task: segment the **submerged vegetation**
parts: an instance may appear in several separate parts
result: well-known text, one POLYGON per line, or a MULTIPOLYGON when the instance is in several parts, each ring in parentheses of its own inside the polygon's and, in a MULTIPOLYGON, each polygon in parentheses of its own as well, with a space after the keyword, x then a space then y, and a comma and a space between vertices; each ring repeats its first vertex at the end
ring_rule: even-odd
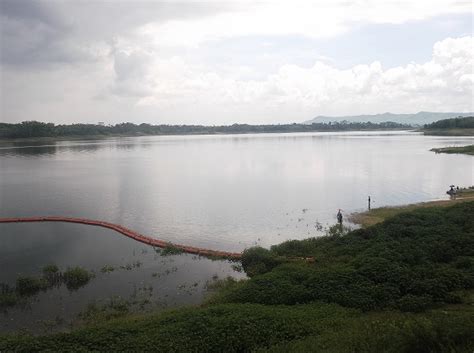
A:
POLYGON ((200 134, 230 134, 253 133, 273 133, 296 132, 329 131, 341 131, 362 130, 407 129, 412 128, 409 125, 391 122, 376 123, 366 122, 360 123, 344 122, 301 124, 257 125, 239 124, 216 126, 188 125, 159 125, 124 123, 106 126, 102 125, 88 124, 56 125, 52 123, 44 123, 36 121, 26 121, 16 124, 0 123, 0 138, 22 138, 55 137, 94 136, 123 136, 146 135, 177 135, 200 134))
POLYGON ((170 242, 167 246, 161 249, 160 254, 161 256, 178 255, 183 253, 184 251, 180 248, 171 243, 170 242))
POLYGON ((94 274, 80 267, 76 267, 72 268, 68 268, 63 274, 63 280, 68 289, 72 290, 76 290, 81 287, 87 284, 90 280, 90 279, 94 277, 94 274))
POLYGON ((221 280, 210 286, 215 293, 204 306, 186 308, 139 316, 129 316, 121 304, 113 308, 112 320, 89 325, 68 333, 40 336, 11 335, 0 337, 0 350, 40 351, 52 349, 75 351, 143 351, 147 350, 177 352, 185 351, 232 352, 260 351, 265 352, 470 352, 474 344, 474 311, 473 307, 474 267, 474 202, 463 202, 450 207, 426 207, 398 214, 374 226, 349 232, 333 232, 325 237, 285 242, 270 249, 252 248, 244 252, 241 264, 251 279, 240 281, 231 279, 221 280))
POLYGON ((434 148, 430 150, 437 153, 458 154, 463 154, 474 155, 474 145, 468 145, 466 146, 462 146, 439 148, 434 148))
POLYGON ((71 291, 77 290, 88 283, 95 275, 91 272, 79 267, 69 268, 62 273, 57 266, 53 264, 45 266, 42 270, 42 274, 38 276, 19 276, 16 280, 15 286, 11 287, 5 284, 0 284, 0 309, 16 305, 25 301, 26 298, 36 295, 38 293, 63 284, 71 291))

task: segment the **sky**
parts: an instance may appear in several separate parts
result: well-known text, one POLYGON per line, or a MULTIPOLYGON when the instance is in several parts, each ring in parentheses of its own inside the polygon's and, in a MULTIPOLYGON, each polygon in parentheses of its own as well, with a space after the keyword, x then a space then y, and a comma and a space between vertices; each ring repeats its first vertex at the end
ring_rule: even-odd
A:
POLYGON ((382 0, 278 1, 132 1, 64 0, 60 1, 0 0, 0 121, 12 123, 31 120, 59 123, 104 123, 200 124, 217 125, 239 123, 262 124, 301 122, 319 115, 335 116, 384 113, 414 113, 419 111, 472 112, 474 79, 473 5, 471 1, 449 0, 386 1, 382 0))

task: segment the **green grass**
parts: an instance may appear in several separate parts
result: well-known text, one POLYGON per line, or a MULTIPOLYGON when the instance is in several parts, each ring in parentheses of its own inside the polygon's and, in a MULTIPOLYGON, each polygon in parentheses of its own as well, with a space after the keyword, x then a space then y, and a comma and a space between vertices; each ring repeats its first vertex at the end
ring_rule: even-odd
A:
POLYGON ((465 306, 465 312, 447 310, 441 311, 434 311, 424 314, 378 313, 365 315, 345 320, 343 331, 325 330, 318 335, 314 335, 258 350, 259 353, 316 352, 336 353, 343 352, 361 352, 368 353, 391 352, 396 353, 400 352, 417 353, 471 352, 474 342, 472 333, 474 326, 472 308, 465 306))
POLYGON ((466 145, 468 146, 451 147, 439 148, 434 148, 430 150, 437 153, 458 154, 463 154, 474 155, 474 145, 466 145))
POLYGON ((417 210, 421 208, 440 207, 449 207, 459 203, 474 201, 474 187, 472 186, 467 188, 463 188, 458 191, 456 197, 448 200, 440 200, 406 205, 402 206, 384 207, 376 208, 369 211, 351 214, 348 219, 354 223, 360 225, 365 228, 382 222, 390 218, 405 212, 409 212, 417 210))
POLYGON ((211 286, 215 293, 204 305, 139 316, 129 315, 118 307, 118 318, 87 325, 72 332, 41 336, 11 335, 0 337, 0 351, 46 351, 52 349, 62 351, 136 351, 189 352, 471 352, 474 345, 474 220, 474 202, 463 202, 450 207, 421 208, 398 214, 377 225, 347 233, 333 232, 324 237, 285 242, 270 249, 252 248, 244 252, 241 264, 251 279, 240 281, 229 279, 219 281, 211 286), (292 260, 313 257, 314 262, 292 260))

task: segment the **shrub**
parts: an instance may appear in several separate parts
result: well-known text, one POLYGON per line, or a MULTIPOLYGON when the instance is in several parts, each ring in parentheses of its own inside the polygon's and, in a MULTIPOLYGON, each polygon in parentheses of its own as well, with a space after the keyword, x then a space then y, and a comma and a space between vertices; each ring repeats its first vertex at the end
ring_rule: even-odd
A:
POLYGON ((241 258, 242 266, 249 277, 268 272, 278 265, 284 261, 272 252, 268 250, 261 247, 252 247, 244 251, 241 258))
POLYGON ((408 312, 422 312, 433 304, 432 298, 428 296, 417 296, 409 294, 404 296, 397 301, 397 306, 401 311, 408 312))

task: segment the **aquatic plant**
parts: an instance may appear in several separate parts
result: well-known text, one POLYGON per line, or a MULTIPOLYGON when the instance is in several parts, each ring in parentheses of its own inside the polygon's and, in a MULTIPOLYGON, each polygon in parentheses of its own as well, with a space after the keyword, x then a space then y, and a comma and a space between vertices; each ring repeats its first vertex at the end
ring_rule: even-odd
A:
POLYGON ((40 278, 29 276, 19 276, 16 281, 16 291, 19 295, 23 296, 32 295, 38 293, 39 291, 47 289, 49 286, 48 282, 44 278, 40 277, 40 278))
POLYGON ((63 273, 63 278, 64 282, 69 290, 76 290, 88 283, 93 276, 94 278, 94 274, 80 267, 75 267, 69 268, 63 273))
POLYGON ((108 265, 106 265, 102 267, 101 270, 102 273, 106 273, 113 272, 115 269, 115 267, 108 265))
POLYGON ((12 306, 16 305, 19 301, 20 299, 17 294, 13 291, 9 291, 9 292, 0 293, 0 308, 3 308, 12 306))
POLYGON ((162 249, 161 254, 162 256, 177 255, 182 254, 184 251, 173 244, 171 243, 169 243, 166 247, 162 249))
POLYGON ((42 271, 44 275, 48 275, 55 274, 59 272, 59 269, 57 265, 53 264, 50 264, 43 267, 42 271))

